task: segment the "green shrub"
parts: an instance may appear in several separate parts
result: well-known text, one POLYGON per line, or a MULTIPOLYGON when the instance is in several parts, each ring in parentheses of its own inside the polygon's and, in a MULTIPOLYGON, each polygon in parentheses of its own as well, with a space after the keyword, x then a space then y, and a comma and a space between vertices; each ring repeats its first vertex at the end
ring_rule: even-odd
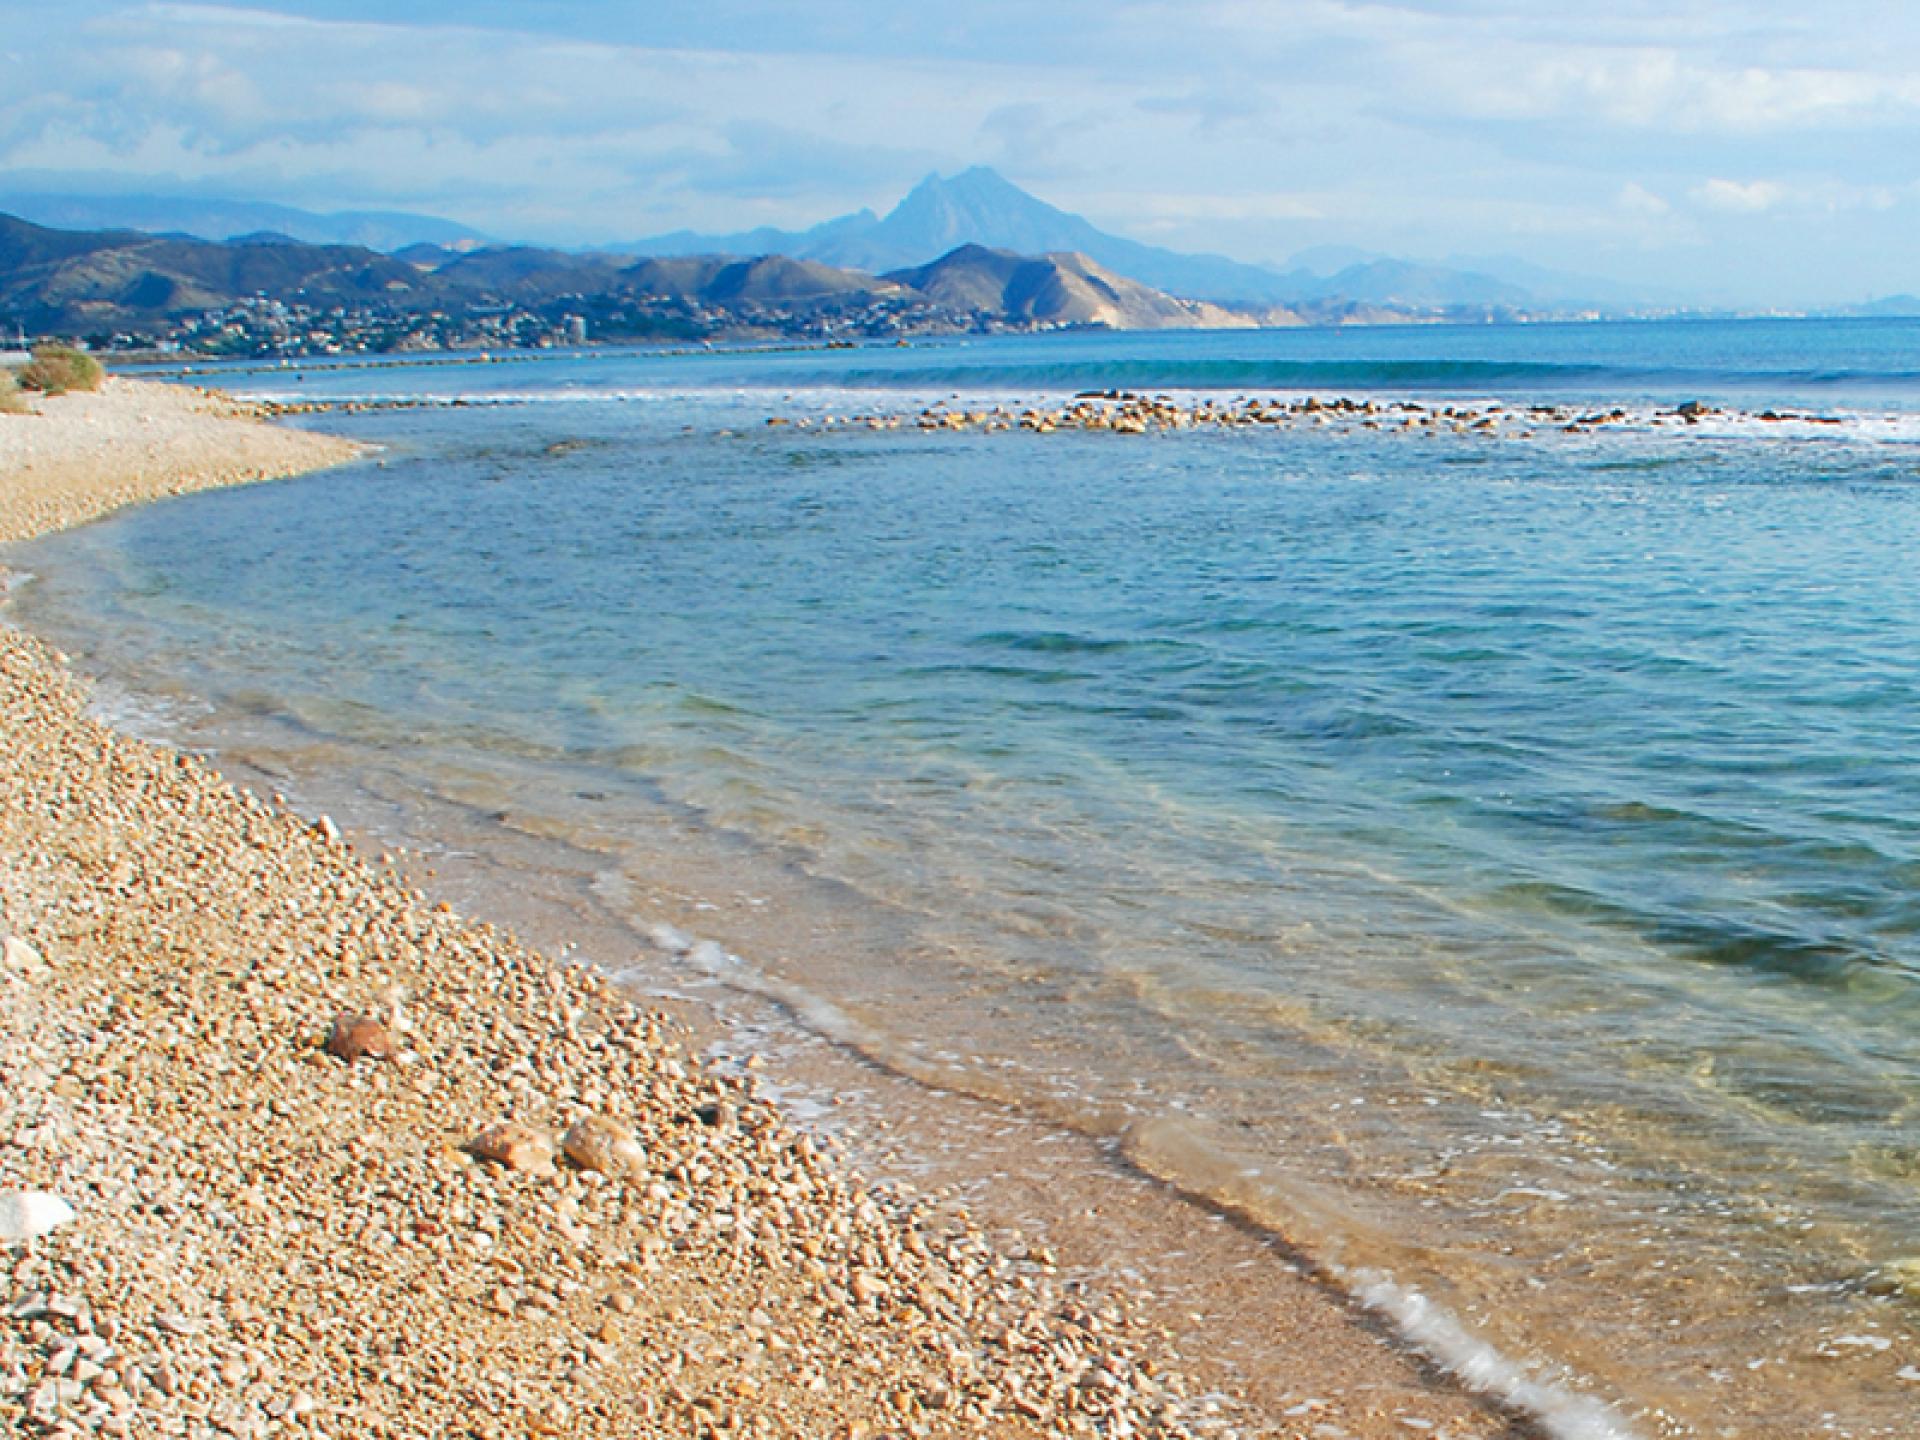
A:
POLYGON ((29 409, 24 399, 19 392, 19 384, 12 369, 0 368, 0 414, 18 414, 29 413, 29 409))
POLYGON ((22 388, 41 391, 50 396, 76 391, 93 391, 99 389, 104 379, 104 371, 98 361, 83 352, 66 347, 46 346, 35 351, 34 359, 18 372, 17 381, 22 388))

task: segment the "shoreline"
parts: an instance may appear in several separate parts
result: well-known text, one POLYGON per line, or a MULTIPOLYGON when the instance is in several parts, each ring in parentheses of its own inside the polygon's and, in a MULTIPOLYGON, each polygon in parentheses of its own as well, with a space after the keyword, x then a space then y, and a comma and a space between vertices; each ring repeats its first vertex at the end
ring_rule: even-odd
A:
MULTIPOLYGON (((0 630, 10 756, 0 780, 5 921, 51 968, 20 962, 4 978, 15 1057, 0 1189, 32 1183, 56 1153, 81 1219, 37 1245, 3 1298, 37 1312, 5 1321, 0 1401, 32 1416, 50 1404, 143 1434, 148 1408, 196 1423, 220 1409, 248 1425, 318 1431, 348 1419, 369 1433, 423 1433, 422 1405, 465 1418, 480 1395, 506 1396, 501 1433, 1074 1433, 1227 1433, 1405 1435, 1416 1429, 1359 1391, 1422 1396, 1423 1434, 1521 1434, 1307 1279, 1270 1307, 1322 1372, 1359 1375, 1354 1394, 1305 1397, 1298 1415, 1215 1399, 1204 1356, 1190 1365, 1136 1297, 1099 1297, 1075 1277, 1116 1225, 1194 1223, 1198 1209, 1129 1176, 1140 1206, 1039 1254, 989 1242, 966 1207, 872 1191, 756 1096, 752 1073, 721 1074, 687 1054, 687 1028, 650 1018, 598 973, 544 959, 484 923, 465 923, 392 870, 359 861, 333 828, 260 801, 192 758, 116 734, 86 716, 84 690, 37 640, 0 630), (491 1122, 516 1111, 554 1132, 601 1112, 637 1132, 646 1173, 618 1184, 562 1165, 556 1179, 481 1166, 459 1148, 491 1122), (351 1008, 385 1015, 412 1062, 342 1064, 319 1052, 335 1014, 351 1008), (285 1277, 257 1272, 288 1254, 331 1279, 319 1337, 292 1335, 285 1277), (369 1358, 386 1404, 358 1414, 319 1361, 369 1358), (143 1258, 158 1207, 173 1245, 201 1247, 159 1282, 143 1258), (539 1377, 502 1390, 491 1378, 509 1358, 539 1377), (221 886, 234 872, 258 876, 258 893, 221 886), (266 1351, 278 1379, 239 1352, 266 1351), (751 1388, 715 1399, 723 1378, 751 1388)), ((13 465, 0 425, 0 473, 34 479, 0 503, 0 541, 75 523, 144 499, 306 470, 364 453, 346 442, 256 424, 248 407, 118 381, 61 443, 49 414, 27 465, 13 465), (71 445, 100 439, 96 413, 115 400, 191 412, 180 452, 138 435, 76 464, 71 445)))

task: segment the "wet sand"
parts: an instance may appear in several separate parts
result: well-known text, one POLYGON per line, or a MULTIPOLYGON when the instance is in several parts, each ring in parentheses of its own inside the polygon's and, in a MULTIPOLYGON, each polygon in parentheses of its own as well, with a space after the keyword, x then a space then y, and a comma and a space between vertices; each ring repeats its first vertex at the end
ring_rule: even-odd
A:
MULTIPOLYGON (((712 1014, 650 1012, 592 967, 546 959, 489 919, 551 945, 578 925, 578 911, 521 890, 512 915, 462 916, 511 886, 512 852, 496 844, 439 878, 356 852, 350 836, 190 757, 116 733, 88 715, 86 687, 32 637, 0 630, 0 925, 9 937, 0 980, 0 1190, 57 1194, 77 1217, 45 1237, 0 1250, 0 1416, 23 1433, 161 1435, 1057 1435, 1489 1436, 1513 1427, 1435 1374, 1263 1236, 1194 1207, 1087 1144, 981 1102, 930 1095, 824 1043, 777 1062, 737 1051, 725 1067, 700 1058, 722 1025, 712 1014), (787 1090, 855 1096, 841 1147, 806 1132, 761 1091, 765 1075, 787 1090), (336 1033, 375 1052, 349 1061, 326 1048, 336 1033)), ((345 441, 262 425, 247 408, 196 392, 114 381, 104 394, 43 402, 39 416, 0 417, 0 541, 21 539, 149 498, 311 470, 361 453, 345 441)), ((660 878, 692 908, 701 876, 660 878)))

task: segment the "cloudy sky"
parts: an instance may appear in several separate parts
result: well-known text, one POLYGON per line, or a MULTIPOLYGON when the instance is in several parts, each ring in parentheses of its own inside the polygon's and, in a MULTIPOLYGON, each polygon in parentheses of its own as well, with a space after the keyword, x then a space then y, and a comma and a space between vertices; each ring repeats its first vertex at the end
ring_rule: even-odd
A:
POLYGON ((1138 240, 1268 261, 1331 243, 1427 259, 1495 254, 1744 305, 1831 303, 1920 287, 1920 5, 1798 0, 954 0, 923 6, 892 0, 264 0, 256 5, 0 1, 0 191, 175 193, 278 201, 311 209, 386 208, 438 213, 502 237, 563 243, 618 241, 669 230, 804 226, 864 205, 884 210, 924 174, 986 163, 1042 197, 1138 240))

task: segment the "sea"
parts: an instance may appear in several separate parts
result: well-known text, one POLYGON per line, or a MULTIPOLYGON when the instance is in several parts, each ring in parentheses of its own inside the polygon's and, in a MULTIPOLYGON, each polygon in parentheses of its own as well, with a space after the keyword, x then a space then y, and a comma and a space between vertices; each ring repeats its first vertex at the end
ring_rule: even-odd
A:
POLYGON ((1920 1435, 1920 322, 1763 320, 966 338, 887 345, 642 350, 202 367, 170 376, 268 400, 351 406, 295 421, 377 444, 366 462, 277 484, 185 497, 12 549, 12 618, 68 649, 120 723, 303 783, 315 776, 469 816, 471 834, 590 859, 592 897, 651 965, 777 999, 785 1020, 928 1088, 979 1097, 1102 1141, 1116 1163, 1270 1232, 1410 1343, 1562 1439, 1920 1435), (1317 400, 1283 424, 1050 433, 921 419, 1060 406, 1088 390, 1158 395, 1180 404, 1317 400))

